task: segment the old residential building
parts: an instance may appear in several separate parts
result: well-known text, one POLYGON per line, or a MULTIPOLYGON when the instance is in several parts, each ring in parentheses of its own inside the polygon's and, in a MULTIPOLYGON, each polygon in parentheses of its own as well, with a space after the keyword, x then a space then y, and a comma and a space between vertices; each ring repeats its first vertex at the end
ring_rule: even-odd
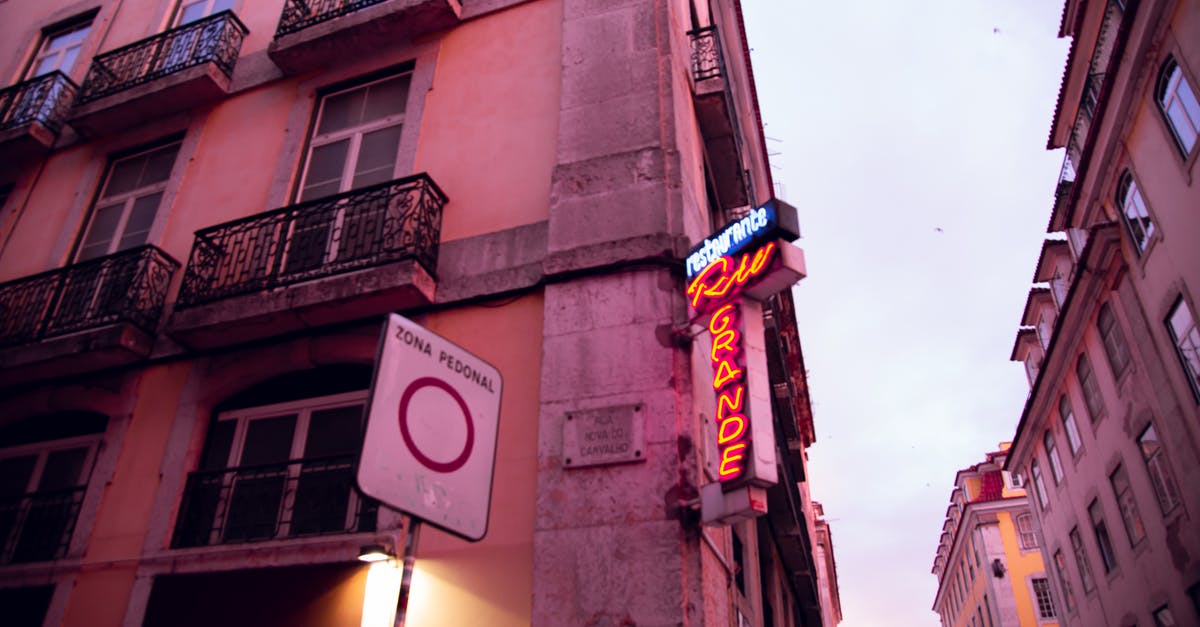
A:
POLYGON ((1047 147, 1066 150, 1047 230, 1056 236, 1041 251, 1012 358, 1024 362, 1032 385, 1006 466, 1026 481, 1041 536, 1041 548, 1056 571, 1051 580, 1061 622, 1067 625, 1187 625, 1200 623, 1200 333, 1196 328, 1200 289, 1200 193, 1197 130, 1200 126, 1200 2, 1189 0, 1067 0, 1059 32, 1072 41, 1047 147))
MULTIPOLYGON (((391 624, 399 588, 395 560, 365 566, 356 559, 365 546, 403 552, 405 516, 361 494, 354 483, 369 388, 384 314, 398 311, 497 367, 503 379, 494 474, 486 537, 473 544, 429 526, 418 537, 407 625, 747 624, 768 626, 828 624, 832 554, 808 496, 806 451, 815 434, 790 291, 765 300, 756 340, 765 352, 764 379, 779 480, 755 505, 767 515, 724 525, 702 525, 699 488, 716 480, 710 350, 688 308, 682 260, 690 247, 730 219, 768 201, 773 190, 738 0, 48 0, 0 2, 0 601, 6 624, 79 627, 391 624), (616 416, 628 424, 621 458, 572 459, 564 424, 587 416, 616 416)), ((448 422, 429 422, 435 438, 465 437, 448 422)), ((433 484, 423 496, 446 504, 433 484)))
POLYGON ((1025 489, 1013 484, 1011 475, 1002 470, 1010 443, 1002 443, 999 451, 988 453, 984 461, 959 471, 956 476, 932 572, 939 579, 933 609, 938 614, 944 627, 1034 627, 1059 624, 1043 556, 1039 550, 1025 489))

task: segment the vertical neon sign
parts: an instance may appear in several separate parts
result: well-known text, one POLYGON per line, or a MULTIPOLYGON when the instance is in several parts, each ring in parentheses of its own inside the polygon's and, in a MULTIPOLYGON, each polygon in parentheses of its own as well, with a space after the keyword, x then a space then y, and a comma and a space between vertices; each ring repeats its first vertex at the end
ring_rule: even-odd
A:
POLYGON ((750 442, 743 335, 741 291, 768 272, 776 255, 776 244, 772 242, 736 257, 719 257, 694 277, 686 290, 693 308, 699 313, 712 312, 706 326, 713 339, 710 358, 713 371, 712 387, 717 396, 717 443, 720 454, 717 472, 719 481, 725 482, 741 478, 745 473, 745 463, 750 442))

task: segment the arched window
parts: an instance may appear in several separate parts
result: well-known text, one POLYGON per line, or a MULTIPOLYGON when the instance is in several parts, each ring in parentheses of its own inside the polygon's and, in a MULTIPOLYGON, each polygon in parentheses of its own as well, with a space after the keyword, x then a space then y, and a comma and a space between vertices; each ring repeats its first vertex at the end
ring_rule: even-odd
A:
POLYGON ((66 411, 36 416, 0 427, 0 564, 58 559, 66 554, 99 446, 108 422, 107 416, 88 411, 66 411))
POLYGON ((332 366, 289 374, 255 386, 228 399, 216 409, 198 471, 189 475, 172 545, 179 547, 373 530, 377 504, 360 497, 354 488, 357 460, 362 441, 364 413, 371 366, 332 366))
POLYGON ((1182 69, 1172 57, 1168 57, 1161 68, 1156 91, 1156 100, 1171 129, 1178 144, 1185 157, 1190 154, 1195 145, 1200 127, 1200 104, 1195 93, 1184 76, 1182 69))
POLYGON ((1131 173, 1127 169, 1121 176, 1118 185, 1115 199, 1132 240, 1139 254, 1144 251, 1154 231, 1154 225, 1150 217, 1143 197, 1131 173))

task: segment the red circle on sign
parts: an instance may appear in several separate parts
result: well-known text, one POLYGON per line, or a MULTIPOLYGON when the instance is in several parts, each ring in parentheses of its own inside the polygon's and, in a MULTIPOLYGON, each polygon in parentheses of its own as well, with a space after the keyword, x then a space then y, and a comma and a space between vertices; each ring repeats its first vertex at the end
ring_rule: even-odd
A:
POLYGON ((399 426, 404 442, 418 462, 433 471, 443 473, 452 472, 462 467, 470 456, 473 447, 474 429, 472 417, 464 400, 457 390, 442 380, 432 377, 423 377, 415 380, 406 388, 400 400, 398 412, 399 426), (466 440, 462 451, 455 459, 444 463, 431 459, 420 450, 413 439, 409 430, 407 417, 409 404, 416 392, 427 387, 434 387, 443 390, 455 400, 463 414, 466 425, 466 440))

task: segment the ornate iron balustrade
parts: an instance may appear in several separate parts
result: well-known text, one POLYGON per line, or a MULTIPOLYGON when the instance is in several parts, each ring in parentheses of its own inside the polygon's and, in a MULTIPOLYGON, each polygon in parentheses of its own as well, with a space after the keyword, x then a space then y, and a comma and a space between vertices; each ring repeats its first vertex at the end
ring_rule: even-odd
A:
POLYGON ((319 23, 337 18, 357 11, 363 8, 383 2, 385 0, 285 0, 284 6, 275 36, 277 38, 299 31, 319 23))
POLYGON ((78 91, 78 87, 65 75, 58 70, 23 82, 0 91, 0 130, 15 128, 35 122, 40 123, 54 132, 60 131, 63 121, 66 117, 78 91))
POLYGON ((231 77, 244 37, 249 31, 231 11, 224 11, 203 19, 183 25, 95 57, 83 84, 79 99, 79 103, 86 103, 169 75, 197 65, 213 62, 226 76, 231 77))
POLYGON ((723 56, 721 49, 718 28, 714 25, 701 28, 687 32, 691 39, 691 58, 693 77, 695 81, 716 77, 722 77, 726 75, 723 56))
POLYGON ((183 308, 222 299, 408 259, 419 261, 430 274, 435 273, 442 211, 446 197, 426 173, 286 207, 197 231, 176 307, 183 308))
POLYGON ((32 342, 46 337, 74 332, 120 322, 129 322, 149 333, 155 333, 172 275, 179 267, 179 263, 154 246, 143 246, 48 272, 0 284, 0 347, 32 342))
POLYGON ((72 489, 38 492, 0 500, 0 563, 15 563, 51 560, 64 557, 74 530, 85 491, 83 486, 72 489))
POLYGON ((183 548, 318 535, 374 531, 379 503, 360 495, 354 487, 357 468, 357 455, 290 461, 284 463, 195 472, 189 474, 173 536, 172 548, 183 548))

